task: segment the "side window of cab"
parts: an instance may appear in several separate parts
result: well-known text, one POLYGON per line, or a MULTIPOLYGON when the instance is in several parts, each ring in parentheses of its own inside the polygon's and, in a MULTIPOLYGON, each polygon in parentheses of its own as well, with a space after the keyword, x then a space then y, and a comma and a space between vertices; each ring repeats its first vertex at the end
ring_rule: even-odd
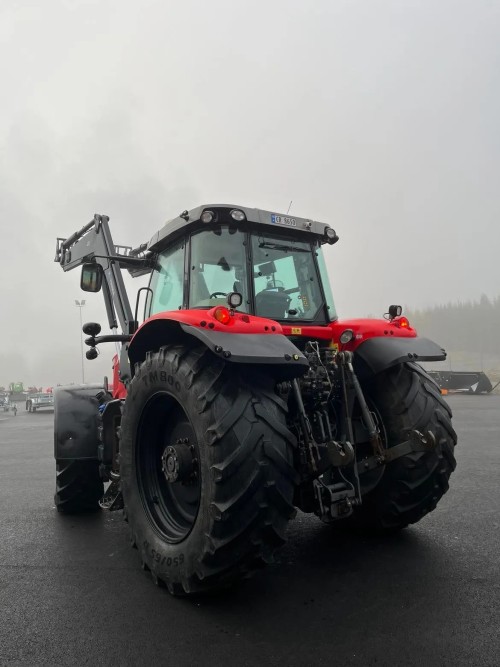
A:
POLYGON ((152 276, 150 286, 153 292, 153 296, 151 302, 151 314, 167 311, 177 310, 183 307, 184 297, 184 259, 185 245, 182 243, 176 245, 161 253, 158 257, 158 265, 152 276))

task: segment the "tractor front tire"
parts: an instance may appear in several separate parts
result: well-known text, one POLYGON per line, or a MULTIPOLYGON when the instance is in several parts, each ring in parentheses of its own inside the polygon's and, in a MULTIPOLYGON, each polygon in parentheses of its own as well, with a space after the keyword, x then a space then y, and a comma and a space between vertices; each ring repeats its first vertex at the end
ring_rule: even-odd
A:
POLYGON ((57 511, 61 513, 72 514, 96 511, 100 509, 99 502, 104 492, 104 486, 99 474, 99 462, 92 460, 56 460, 56 491, 54 500, 57 511))
POLYGON ((173 595, 195 594, 224 587, 274 559, 275 550, 283 544, 287 521, 296 513, 292 504, 295 476, 292 453, 296 441, 286 426, 286 405, 275 393, 273 379, 226 362, 202 346, 188 347, 172 344, 146 356, 146 360, 136 367, 124 405, 120 438, 120 466, 125 513, 132 533, 132 542, 139 550, 144 570, 150 570, 155 584, 166 586, 173 595))
POLYGON ((424 433, 431 430, 436 439, 436 447, 431 451, 410 453, 387 464, 378 485, 364 497, 362 505, 355 508, 353 515, 345 521, 347 525, 370 532, 394 532, 418 521, 428 513, 434 510, 438 502, 448 489, 448 480, 456 466, 454 451, 457 438, 451 422, 451 410, 441 394, 439 388, 432 378, 417 364, 407 363, 390 368, 376 376, 365 391, 376 407, 383 424, 386 446, 390 448, 406 440, 411 429, 424 433))

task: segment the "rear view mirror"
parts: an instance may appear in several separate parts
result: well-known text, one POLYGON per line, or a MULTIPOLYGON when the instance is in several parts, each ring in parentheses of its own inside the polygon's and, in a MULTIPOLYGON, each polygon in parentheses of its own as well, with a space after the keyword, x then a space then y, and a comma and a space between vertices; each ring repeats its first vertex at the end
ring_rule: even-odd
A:
POLYGON ((83 291, 90 292, 98 292, 101 290, 102 282, 102 268, 100 265, 93 263, 89 263, 83 264, 81 276, 80 286, 83 291))

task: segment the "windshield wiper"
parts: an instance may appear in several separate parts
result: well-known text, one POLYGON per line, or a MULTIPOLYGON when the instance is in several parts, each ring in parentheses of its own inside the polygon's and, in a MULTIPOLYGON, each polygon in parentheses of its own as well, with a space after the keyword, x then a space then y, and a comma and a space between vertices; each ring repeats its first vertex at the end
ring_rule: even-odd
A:
POLYGON ((259 242, 259 248, 265 248, 269 249, 286 251, 301 252, 309 253, 310 249, 301 248, 283 244, 279 244, 270 242, 259 242))

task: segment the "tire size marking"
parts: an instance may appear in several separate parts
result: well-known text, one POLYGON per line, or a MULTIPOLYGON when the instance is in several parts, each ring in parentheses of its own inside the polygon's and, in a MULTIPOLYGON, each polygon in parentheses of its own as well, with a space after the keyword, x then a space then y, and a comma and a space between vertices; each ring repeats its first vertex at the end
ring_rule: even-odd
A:
POLYGON ((150 371, 142 377, 142 381, 146 387, 155 383, 159 381, 167 384, 170 386, 174 386, 177 391, 180 391, 181 387, 179 381, 175 380, 173 375, 169 374, 165 371, 158 371, 150 371))
POLYGON ((162 566, 173 567, 177 567, 183 564, 185 560, 184 554, 180 554, 173 557, 164 555, 155 549, 150 547, 149 543, 146 539, 143 543, 144 550, 156 563, 162 566))

